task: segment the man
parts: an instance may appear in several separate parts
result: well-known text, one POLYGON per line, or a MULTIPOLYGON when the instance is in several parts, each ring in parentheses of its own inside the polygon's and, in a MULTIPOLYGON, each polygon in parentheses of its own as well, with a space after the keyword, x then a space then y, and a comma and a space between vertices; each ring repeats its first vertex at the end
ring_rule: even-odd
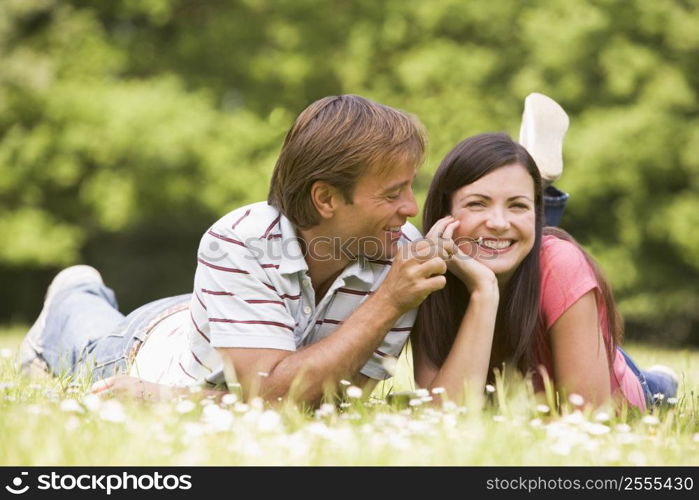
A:
POLYGON ((259 395, 271 401, 286 396, 302 402, 318 403, 326 391, 334 391, 340 380, 349 379, 369 392, 376 382, 391 375, 387 365, 399 355, 414 321, 415 307, 431 292, 445 286, 446 261, 425 240, 407 246, 420 235, 406 220, 418 212, 411 185, 425 152, 425 133, 417 120, 403 112, 354 95, 321 98, 301 113, 287 135, 272 177, 268 200, 237 209, 217 221, 201 238, 193 294, 163 299, 138 309, 125 318, 117 310, 113 292, 105 287, 98 272, 87 266, 76 266, 60 272, 48 290, 43 311, 23 342, 21 357, 24 372, 39 369, 55 374, 87 375, 99 380, 93 391, 124 392, 146 398, 167 397, 184 387, 203 384, 241 386, 244 396, 259 395))

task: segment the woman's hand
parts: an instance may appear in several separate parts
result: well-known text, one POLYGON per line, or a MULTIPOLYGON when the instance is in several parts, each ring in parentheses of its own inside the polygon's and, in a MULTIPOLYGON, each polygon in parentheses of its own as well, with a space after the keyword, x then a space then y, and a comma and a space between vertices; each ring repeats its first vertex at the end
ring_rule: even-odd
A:
POLYGON ((137 399, 152 401, 160 400, 163 395, 163 389, 167 389, 165 386, 147 381, 139 378, 126 375, 116 375, 99 381, 93 384, 90 389, 90 393, 102 396, 112 395, 115 396, 125 396, 137 399))
POLYGON ((430 389, 440 387, 444 389, 449 399, 461 405, 467 399, 470 406, 480 405, 482 396, 488 373, 499 301, 499 293, 497 279, 492 270, 471 256, 466 254, 459 249, 453 238, 454 232, 459 226, 459 221, 451 216, 447 216, 436 222, 425 236, 444 253, 448 269, 464 283, 470 293, 467 307, 446 358, 440 366, 435 366, 417 342, 413 349, 415 364, 415 379, 418 385, 430 389))
POLYGON ((447 267, 449 271, 460 279, 471 293, 479 292, 498 293, 497 279, 492 270, 471 256, 460 250, 453 239, 453 234, 461 222, 449 214, 435 223, 425 237, 436 243, 439 250, 445 252, 447 267))

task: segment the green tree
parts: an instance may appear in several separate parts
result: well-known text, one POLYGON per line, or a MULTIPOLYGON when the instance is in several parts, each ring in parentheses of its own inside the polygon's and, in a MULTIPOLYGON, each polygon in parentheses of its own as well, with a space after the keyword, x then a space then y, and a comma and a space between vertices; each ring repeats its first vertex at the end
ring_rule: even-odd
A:
POLYGON ((516 135, 524 97, 534 90, 552 96, 570 113, 571 125, 564 151, 566 169, 558 186, 572 194, 563 225, 601 262, 634 335, 645 330, 669 340, 699 342, 699 250, 696 224, 699 214, 698 106, 699 72, 699 1, 587 0, 502 0, 494 2, 391 0, 320 1, 312 0, 118 0, 106 3, 86 0, 7 0, 0 5, 0 265, 10 274, 20 269, 44 269, 84 260, 106 266, 131 305, 165 291, 188 291, 197 237, 213 219, 235 206, 265 197, 268 179, 284 133, 294 116, 310 102, 328 94, 358 93, 417 114, 430 130, 431 155, 416 184, 421 201, 439 159, 461 138, 483 131, 504 130, 516 135))

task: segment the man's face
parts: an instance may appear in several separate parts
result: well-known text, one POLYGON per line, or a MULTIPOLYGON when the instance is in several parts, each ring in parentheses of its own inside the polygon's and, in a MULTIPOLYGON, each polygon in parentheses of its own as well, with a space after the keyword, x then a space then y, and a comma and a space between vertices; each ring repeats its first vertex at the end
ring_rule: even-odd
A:
POLYGON ((371 259, 390 259, 396 254, 401 233, 401 228, 406 222, 408 217, 417 216, 418 208, 412 190, 412 184, 416 174, 416 167, 412 163, 393 165, 382 170, 373 166, 358 180, 354 190, 352 204, 341 202, 333 221, 335 232, 341 239, 345 253, 351 256, 363 255, 371 259))

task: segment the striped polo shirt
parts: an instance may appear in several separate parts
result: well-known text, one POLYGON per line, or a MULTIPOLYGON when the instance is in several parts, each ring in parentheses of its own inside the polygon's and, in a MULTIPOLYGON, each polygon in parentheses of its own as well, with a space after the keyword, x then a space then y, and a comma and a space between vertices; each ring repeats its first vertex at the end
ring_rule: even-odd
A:
MULTIPOLYGON (((293 351, 314 343, 331 334, 381 283, 390 269, 391 261, 371 260, 361 257, 349 264, 340 274, 317 305, 302 250, 291 222, 275 208, 263 201, 234 210, 217 221, 202 237, 198 252, 198 261, 191 298, 158 314, 148 328, 146 341, 139 350, 130 373, 150 381, 177 386, 187 386, 205 383, 217 385, 225 382, 222 359, 215 347, 266 348, 293 351)), ((400 317, 360 372, 369 377, 380 380, 392 376, 395 363, 410 333, 416 314, 415 309, 400 317)), ((400 244, 422 237, 416 228, 408 223, 402 229, 400 244)))

